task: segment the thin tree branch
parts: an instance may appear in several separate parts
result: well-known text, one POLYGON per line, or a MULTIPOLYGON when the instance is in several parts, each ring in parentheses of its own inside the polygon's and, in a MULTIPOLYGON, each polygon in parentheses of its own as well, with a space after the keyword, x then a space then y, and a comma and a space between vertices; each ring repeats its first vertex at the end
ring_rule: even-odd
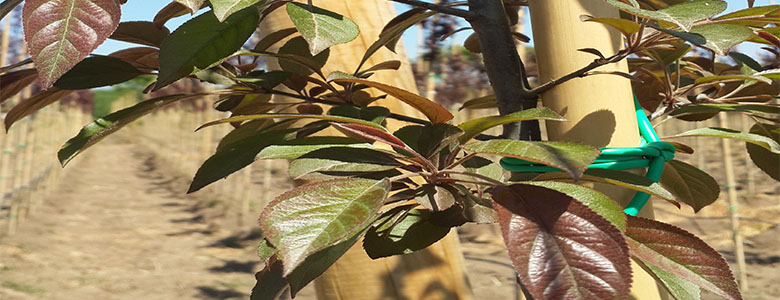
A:
POLYGON ((458 16, 468 20, 476 16, 473 12, 472 12, 447 6, 415 0, 391 0, 389 1, 401 3, 413 6, 427 9, 450 15, 458 16))
POLYGON ((620 61, 629 55, 628 51, 622 51, 608 58, 599 58, 587 65, 575 71, 553 80, 547 82, 531 90, 530 93, 534 94, 538 96, 563 83, 575 78, 584 77, 588 75, 588 72, 602 66, 620 61))

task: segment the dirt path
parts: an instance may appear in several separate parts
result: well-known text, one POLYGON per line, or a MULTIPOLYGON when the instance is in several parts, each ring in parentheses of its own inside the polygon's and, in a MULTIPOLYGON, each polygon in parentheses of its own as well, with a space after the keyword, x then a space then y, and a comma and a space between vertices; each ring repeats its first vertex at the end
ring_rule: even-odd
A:
POLYGON ((149 156, 141 153, 130 144, 108 141, 93 148, 74 166, 69 167, 68 177, 54 194, 46 199, 44 205, 24 223, 17 234, 0 240, 0 299, 246 299, 254 283, 254 272, 260 267, 252 245, 233 243, 229 233, 212 228, 203 222, 194 207, 195 201, 182 196, 185 186, 175 191, 169 185, 175 179, 155 171, 149 156))

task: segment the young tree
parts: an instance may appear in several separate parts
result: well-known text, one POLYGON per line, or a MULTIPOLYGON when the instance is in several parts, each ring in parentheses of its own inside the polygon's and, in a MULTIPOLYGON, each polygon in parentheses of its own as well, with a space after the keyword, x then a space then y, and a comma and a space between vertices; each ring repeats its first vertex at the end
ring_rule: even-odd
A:
MULTIPOLYGON (((16 105, 5 118, 6 127, 73 91, 124 82, 145 73, 158 75, 148 90, 159 90, 176 81, 197 79, 221 84, 222 89, 190 94, 174 94, 145 101, 87 124, 58 154, 63 164, 107 135, 164 105, 218 94, 216 109, 231 112, 232 116, 202 125, 230 124, 236 128, 222 139, 215 152, 196 173, 189 192, 203 188, 259 159, 291 159, 290 176, 313 181, 286 192, 267 205, 259 220, 266 239, 258 250, 267 267, 259 273, 252 299, 271 299, 288 287, 294 294, 324 271, 359 240, 372 259, 403 254, 426 248, 465 222, 499 223, 510 256, 524 290, 534 299, 626 299, 632 283, 632 258, 678 299, 698 299, 701 288, 728 299, 741 299, 740 291, 723 257, 697 237, 675 226, 635 216, 650 195, 698 210, 717 200, 718 185, 708 174, 673 158, 675 152, 692 153, 686 144, 659 142, 641 109, 636 116, 647 146, 635 148, 597 148, 609 143, 596 141, 542 141, 538 121, 560 122, 568 111, 549 102, 558 87, 588 76, 616 76, 643 83, 633 88, 639 103, 653 119, 665 117, 694 121, 710 118, 724 111, 746 114, 756 123, 748 133, 724 128, 699 128, 673 136, 705 136, 744 140, 755 164, 779 181, 778 106, 766 102, 776 97, 780 70, 766 68, 748 55, 729 51, 734 45, 747 41, 780 46, 777 27, 771 26, 780 16, 780 6, 761 6, 725 14, 725 0, 604 0, 623 14, 578 16, 583 21, 603 24, 623 34, 622 47, 609 54, 594 48, 578 49, 594 56, 592 62, 573 70, 544 71, 544 64, 555 64, 559 57, 540 57, 541 85, 531 87, 516 49, 507 14, 527 1, 473 0, 444 6, 415 0, 392 0, 416 7, 391 20, 355 66, 326 74, 323 70, 334 45, 350 42, 360 34, 357 24, 335 11, 324 10, 312 2, 203 0, 174 2, 159 13, 153 22, 119 23, 121 0, 26 0, 24 8, 25 36, 36 69, 19 69, 29 63, 3 67, 3 95, 11 94, 33 75, 45 90, 16 105), (365 64, 381 48, 395 49, 401 33, 418 22, 438 14, 457 16, 469 23, 478 41, 500 115, 449 125, 452 116, 445 108, 412 92, 373 80, 372 74, 399 69, 399 61, 365 64), (250 48, 241 48, 268 15, 287 13, 295 28, 266 33, 250 48), (574 183, 602 182, 639 192, 625 210, 606 194, 574 183), (107 37, 152 46, 133 48, 107 56, 86 56, 107 37), (375 96, 365 91, 379 89, 391 101, 401 101, 423 114, 420 119, 375 104, 385 96, 375 96), (170 33, 163 25, 168 18, 207 7, 211 8, 170 33), (509 179, 487 155, 504 156, 502 166, 519 172, 509 179), (258 68, 257 57, 279 58, 279 68, 258 68), (631 70, 604 70, 599 67, 627 61, 631 70), (503 125, 501 137, 485 136, 483 130, 503 125), (687 56, 693 47, 707 50, 710 57, 687 56), (399 120, 409 125, 389 132, 388 120, 399 120), (620 170, 649 167, 647 177, 620 170), (715 55, 729 55, 736 64, 718 62, 715 55), (328 128, 337 129, 342 135, 314 135, 328 128), (541 94, 553 109, 536 107, 541 94), (291 36, 276 52, 269 47, 291 36), (273 96, 287 96, 296 102, 281 102, 273 96), (282 112, 294 106, 298 113, 282 112)), ((545 12, 543 1, 531 1, 531 15, 545 12)), ((7 0, 0 4, 0 13, 20 4, 22 0, 7 0)))

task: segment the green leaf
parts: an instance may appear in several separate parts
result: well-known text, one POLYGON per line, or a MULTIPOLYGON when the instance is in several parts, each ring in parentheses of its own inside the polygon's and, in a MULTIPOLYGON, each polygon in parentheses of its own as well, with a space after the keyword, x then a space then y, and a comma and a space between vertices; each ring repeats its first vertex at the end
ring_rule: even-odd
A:
POLYGON ((173 0, 183 5, 193 14, 199 10, 204 4, 206 0, 173 0))
POLYGON ((714 82, 740 81, 755 81, 770 84, 773 82, 767 77, 736 74, 731 75, 720 75, 706 76, 698 78, 695 81, 696 84, 700 84, 714 82))
POLYGON ((712 127, 705 128, 699 128, 691 130, 669 137, 670 138, 675 138, 696 136, 709 137, 726 138, 745 141, 746 142, 751 143, 764 148, 776 154, 780 154, 780 144, 772 139, 765 136, 749 133, 745 133, 731 129, 712 127))
POLYGON ((286 277, 290 285, 292 298, 309 283, 321 275, 353 246, 363 235, 365 228, 355 234, 350 238, 312 254, 307 258, 294 270, 286 277))
POLYGON ((700 104, 694 104, 681 106, 670 113, 671 116, 682 116, 696 114, 709 113, 728 112, 732 111, 737 112, 742 112, 754 114, 780 114, 780 107, 770 105, 752 104, 725 104, 704 103, 700 104))
POLYGON ((120 41, 150 46, 159 48, 165 39, 170 35, 170 31, 166 27, 162 26, 159 27, 154 23, 146 21, 132 21, 130 22, 121 22, 118 27, 109 38, 120 41))
POLYGON ((295 28, 286 28, 270 33, 262 38, 255 46, 253 51, 258 52, 263 52, 268 50, 272 46, 278 42, 291 35, 299 31, 295 28))
MULTIPOLYGON (((770 23, 778 22, 778 18, 780 15, 780 5, 767 5, 765 6, 753 7, 737 11, 720 16, 714 19, 714 21, 725 22, 729 24, 736 24, 757 27, 763 27, 770 23)), ((753 2, 752 0, 748 0, 749 4, 753 2)))
POLYGON ((379 124, 380 124, 391 114, 390 110, 384 107, 380 107, 376 106, 372 107, 357 107, 349 105, 333 106, 328 112, 329 115, 332 115, 364 120, 379 124))
POLYGON ((358 67, 358 71, 374 53, 383 47, 386 47, 395 53, 395 46, 399 40, 404 31, 420 21, 438 13, 420 8, 414 8, 397 16, 387 23, 380 34, 379 39, 369 46, 358 67))
POLYGON ((61 76, 69 70, 107 39, 117 27, 120 22, 121 11, 119 3, 115 0, 65 0, 54 2, 46 0, 26 0, 23 9, 23 19, 25 40, 30 54, 35 64, 43 88, 49 88, 61 76))
POLYGON ((198 10, 203 7, 202 5, 194 10, 190 10, 190 8, 183 4, 175 0, 158 11, 153 19, 153 23, 160 28, 164 26, 167 21, 174 18, 185 15, 189 13, 194 13, 198 10))
POLYGON ((130 64, 121 59, 109 56, 95 56, 84 59, 63 75, 54 83, 54 87, 66 90, 75 90, 88 89, 112 85, 124 82, 143 74, 142 72, 130 64))
POLYGON ((221 22, 225 21, 229 16, 241 10, 256 4, 261 1, 265 2, 265 0, 210 0, 214 13, 218 20, 221 22))
POLYGON ((525 184, 539 186, 554 190, 567 195, 577 200, 595 212, 609 221, 623 232, 626 228, 626 218, 622 207, 612 199, 606 195, 593 189, 578 185, 569 183, 552 181, 531 181, 522 183, 525 184))
POLYGON ((406 214, 401 214, 397 217, 384 221, 387 223, 393 223, 394 226, 387 228, 381 228, 389 226, 374 226, 369 229, 363 242, 363 246, 368 256, 374 259, 396 255, 407 254, 426 248, 444 237, 449 233, 450 228, 437 225, 431 221, 432 213, 426 210, 420 210, 412 209, 406 214))
MULTIPOLYGON (((757 166, 772 178, 780 182, 780 154, 774 153, 756 145, 748 143, 746 146, 751 159, 757 166)), ((780 126, 762 123, 758 123, 751 126, 750 133, 763 136, 771 139, 780 144, 780 126)))
MULTIPOLYGON (((610 184, 650 194, 657 197, 667 200, 679 207, 679 203, 673 202, 674 196, 659 184, 654 182, 646 177, 623 171, 610 170, 606 169, 590 169, 585 172, 583 176, 579 179, 580 181, 610 184)), ((559 172, 557 173, 547 173, 534 178, 535 181, 558 180, 564 180, 570 178, 568 174, 559 172)))
POLYGON ((339 174, 340 173, 347 173, 351 175, 384 171, 391 170, 402 165, 390 154, 371 149, 363 148, 335 147, 329 147, 310 152, 291 162, 288 171, 290 176, 295 179, 300 179, 306 175, 314 172, 339 174))
POLYGON ((408 149, 408 147, 405 143, 388 132, 384 129, 377 128, 373 126, 367 126, 359 124, 342 123, 332 123, 333 126, 338 129, 355 134, 361 137, 375 141, 378 141, 397 148, 408 149))
POLYGON ((462 106, 457 110, 459 111, 466 109, 488 109, 497 107, 496 99, 495 95, 490 95, 481 97, 469 100, 464 102, 462 106))
POLYGON ((338 79, 334 82, 348 82, 367 85, 380 90, 408 104, 425 115, 432 123, 443 123, 453 119, 454 116, 442 106, 430 100, 408 91, 392 86, 377 82, 359 79, 338 79))
POLYGON ((628 248, 621 231, 608 221, 568 195, 542 187, 522 184, 516 184, 509 186, 498 186, 493 193, 494 206, 498 215, 499 225, 513 265, 523 286, 534 299, 626 299, 629 294, 632 276, 628 248))
POLYGON ((561 169, 569 173, 575 180, 579 178, 587 168, 600 154, 600 150, 592 146, 582 144, 567 142, 535 142, 508 140, 491 140, 489 141, 471 143, 463 146, 464 150, 473 152, 504 156, 517 158, 561 169))
POLYGON ((430 157, 435 154, 439 153, 446 148, 451 149, 458 145, 457 139, 465 133, 459 128, 446 123, 440 123, 438 124, 427 125, 422 128, 417 142, 419 146, 416 148, 423 157, 430 157))
POLYGON ((8 111, 4 118, 4 122, 7 130, 17 121, 57 101, 73 92, 69 90, 63 90, 56 88, 52 88, 38 93, 29 98, 23 100, 8 111))
POLYGON ((254 275, 257 281, 250 294, 250 300, 276 300, 280 298, 289 285, 286 279, 283 275, 283 269, 282 262, 275 258, 267 262, 265 268, 254 275))
POLYGON ((509 123, 530 120, 544 120, 567 121, 562 116, 547 108, 533 108, 501 116, 494 116, 484 117, 467 121, 458 125, 465 133, 465 134, 460 137, 460 142, 465 143, 482 132, 491 128, 509 123))
POLYGON ((686 280, 698 286, 727 299, 742 299, 736 282, 727 263, 719 253, 693 234, 671 225, 652 220, 632 216, 628 216, 627 222, 626 239, 631 250, 631 254, 645 263, 686 280))
POLYGON ((637 8, 631 5, 615 0, 607 0, 608 3, 628 13, 639 16, 655 20, 670 22, 677 25, 685 31, 689 31, 695 22, 709 18, 717 14, 722 12, 726 9, 727 5, 726 1, 720 0, 701 0, 687 1, 661 9, 656 11, 637 8))
POLYGON ((161 46, 159 57, 160 63, 160 72, 155 90, 159 89, 172 83, 179 79, 209 67, 228 57, 241 48, 248 38, 254 33, 259 21, 259 11, 253 7, 249 7, 232 15, 223 22, 219 22, 213 14, 208 13, 202 14, 188 21, 178 28, 165 40, 161 46))
POLYGON ((300 265, 309 256, 328 247, 349 239, 372 221, 387 195, 391 185, 387 179, 379 181, 355 178, 344 178, 306 184, 282 194, 267 205, 260 217, 260 225, 267 238, 278 250, 284 265, 284 274, 288 275, 300 265))
POLYGON ((717 200, 720 192, 719 186, 716 180, 706 173, 695 167, 677 160, 673 160, 666 163, 662 176, 659 183, 673 194, 678 201, 689 205, 697 212, 717 200))
POLYGON ((320 74, 322 68, 326 63, 329 57, 330 52, 329 49, 317 54, 316 56, 312 55, 307 49, 307 44, 303 37, 295 37, 286 42, 279 50, 278 56, 281 69, 285 71, 303 76, 307 76, 315 72, 320 74))
POLYGON ((368 148, 372 147, 371 144, 358 142, 353 139, 342 137, 324 137, 316 136, 288 141, 278 145, 272 145, 264 149, 257 155, 257 159, 295 159, 313 151, 326 148, 339 147, 368 148))
POLYGON ((665 289, 677 300, 697 300, 701 299, 701 289, 696 285, 684 279, 664 271, 661 269, 640 261, 636 262, 642 267, 658 281, 662 283, 665 289))
POLYGON ((204 94, 197 94, 183 95, 179 94, 160 97, 144 101, 132 106, 110 114, 104 117, 95 120, 81 129, 81 131, 74 137, 67 141, 59 151, 58 156, 60 162, 64 166, 77 155, 107 136, 117 131, 132 122, 154 111, 159 108, 177 101, 204 96, 204 94))
POLYGON ((727 55, 730 49, 736 45, 753 37, 753 30, 746 26, 731 24, 712 24, 706 25, 696 26, 690 29, 690 32, 699 34, 705 37, 707 41, 704 47, 708 48, 723 56, 727 55))
POLYGON ((291 113, 274 113, 272 114, 263 114, 247 115, 227 118, 206 123, 198 128, 198 130, 207 127, 220 124, 236 122, 242 122, 263 119, 313 119, 326 120, 341 123, 352 123, 364 125, 384 130, 384 127, 375 123, 363 120, 338 116, 324 115, 293 114, 291 113))
POLYGON ((630 20, 617 18, 607 18, 601 17, 597 18, 590 16, 581 16, 581 20, 587 22, 595 22, 607 25, 617 30, 622 34, 627 37, 639 31, 640 29, 640 25, 630 20))
POLYGON ((195 192, 212 183, 224 178, 254 162, 255 158, 260 151, 271 144, 282 142, 287 135, 297 129, 286 129, 288 130, 264 131, 257 131, 248 136, 229 144, 221 144, 216 153, 210 157, 200 166, 193 179, 187 193, 195 192))
POLYGON ((293 74, 288 72, 278 71, 271 71, 269 72, 262 72, 258 74, 251 74, 246 77, 239 77, 235 78, 236 81, 250 83, 257 85, 270 91, 283 82, 293 74))
POLYGON ((339 14, 316 7, 311 7, 301 3, 291 2, 286 5, 287 12, 296 27, 303 37, 308 43, 311 54, 316 55, 334 45, 346 43, 355 39, 360 33, 358 26, 351 20, 339 14))
POLYGON ((733 52, 729 52, 729 56, 736 61, 745 65, 756 71, 762 71, 765 69, 760 64, 751 57, 742 53, 731 51, 733 52))

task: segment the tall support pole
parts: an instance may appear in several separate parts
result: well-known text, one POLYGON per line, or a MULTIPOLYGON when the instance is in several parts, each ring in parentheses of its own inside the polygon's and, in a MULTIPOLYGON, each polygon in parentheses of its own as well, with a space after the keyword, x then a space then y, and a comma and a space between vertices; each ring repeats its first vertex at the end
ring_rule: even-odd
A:
MULTIPOLYGON (((407 255, 371 260, 362 248, 360 241, 354 246, 322 276, 314 282, 319 300, 338 299, 342 300, 409 299, 451 299, 456 300, 471 299, 470 291, 466 282, 463 258, 461 253, 457 236, 454 232, 429 248, 407 255)), ((396 15, 391 2, 384 0, 317 0, 316 5, 342 14, 358 23, 362 32, 356 40, 344 45, 332 47, 331 56, 324 70, 326 74, 332 71, 354 70, 365 51, 377 38, 382 28, 396 15)), ((416 90, 411 68, 402 45, 397 45, 398 55, 383 49, 372 56, 367 63, 367 67, 392 59, 401 60, 403 64, 399 72, 378 72, 370 79, 412 91, 416 90)), ((282 14, 271 14, 262 24, 262 31, 271 31, 292 27, 289 18, 282 14)), ((413 110, 396 99, 382 99, 376 103, 401 114, 417 116, 413 110)), ((388 122, 388 128, 393 132, 405 124, 399 122, 388 122)))
MULTIPOLYGON (((743 292, 748 290, 747 274, 742 234, 740 228, 740 223, 738 210, 739 206, 736 188, 737 183, 735 177, 730 140, 728 139, 721 139, 725 176, 726 174, 729 209, 729 215, 733 239, 735 247, 736 261, 738 265, 738 276, 740 288, 743 292)), ((729 128, 728 115, 722 114, 718 116, 719 120, 719 125, 723 128, 729 128)))
MULTIPOLYGON (((624 78, 613 76, 591 76, 570 81, 556 87, 541 96, 544 106, 562 114, 569 122, 547 122, 547 133, 550 140, 576 141, 602 147, 634 147, 639 145, 640 141, 637 122, 634 111, 630 82, 624 78)), ((592 62, 595 56, 576 50, 583 48, 596 48, 607 56, 617 52, 623 45, 620 34, 594 22, 580 22, 580 16, 585 14, 600 17, 619 18, 618 11, 603 1, 595 0, 530 0, 529 5, 538 66, 540 74, 540 82, 546 82, 574 71, 592 62)), ((661 299, 661 293, 652 277, 638 266, 633 264, 634 277, 631 294, 635 299, 661 299)), ((595 187, 625 205, 629 202, 633 193, 618 188, 603 186, 595 187)), ((618 64, 607 65, 597 70, 627 72, 627 64, 623 62, 618 64)), ((649 202, 639 215, 646 217, 653 217, 652 207, 649 202)))

